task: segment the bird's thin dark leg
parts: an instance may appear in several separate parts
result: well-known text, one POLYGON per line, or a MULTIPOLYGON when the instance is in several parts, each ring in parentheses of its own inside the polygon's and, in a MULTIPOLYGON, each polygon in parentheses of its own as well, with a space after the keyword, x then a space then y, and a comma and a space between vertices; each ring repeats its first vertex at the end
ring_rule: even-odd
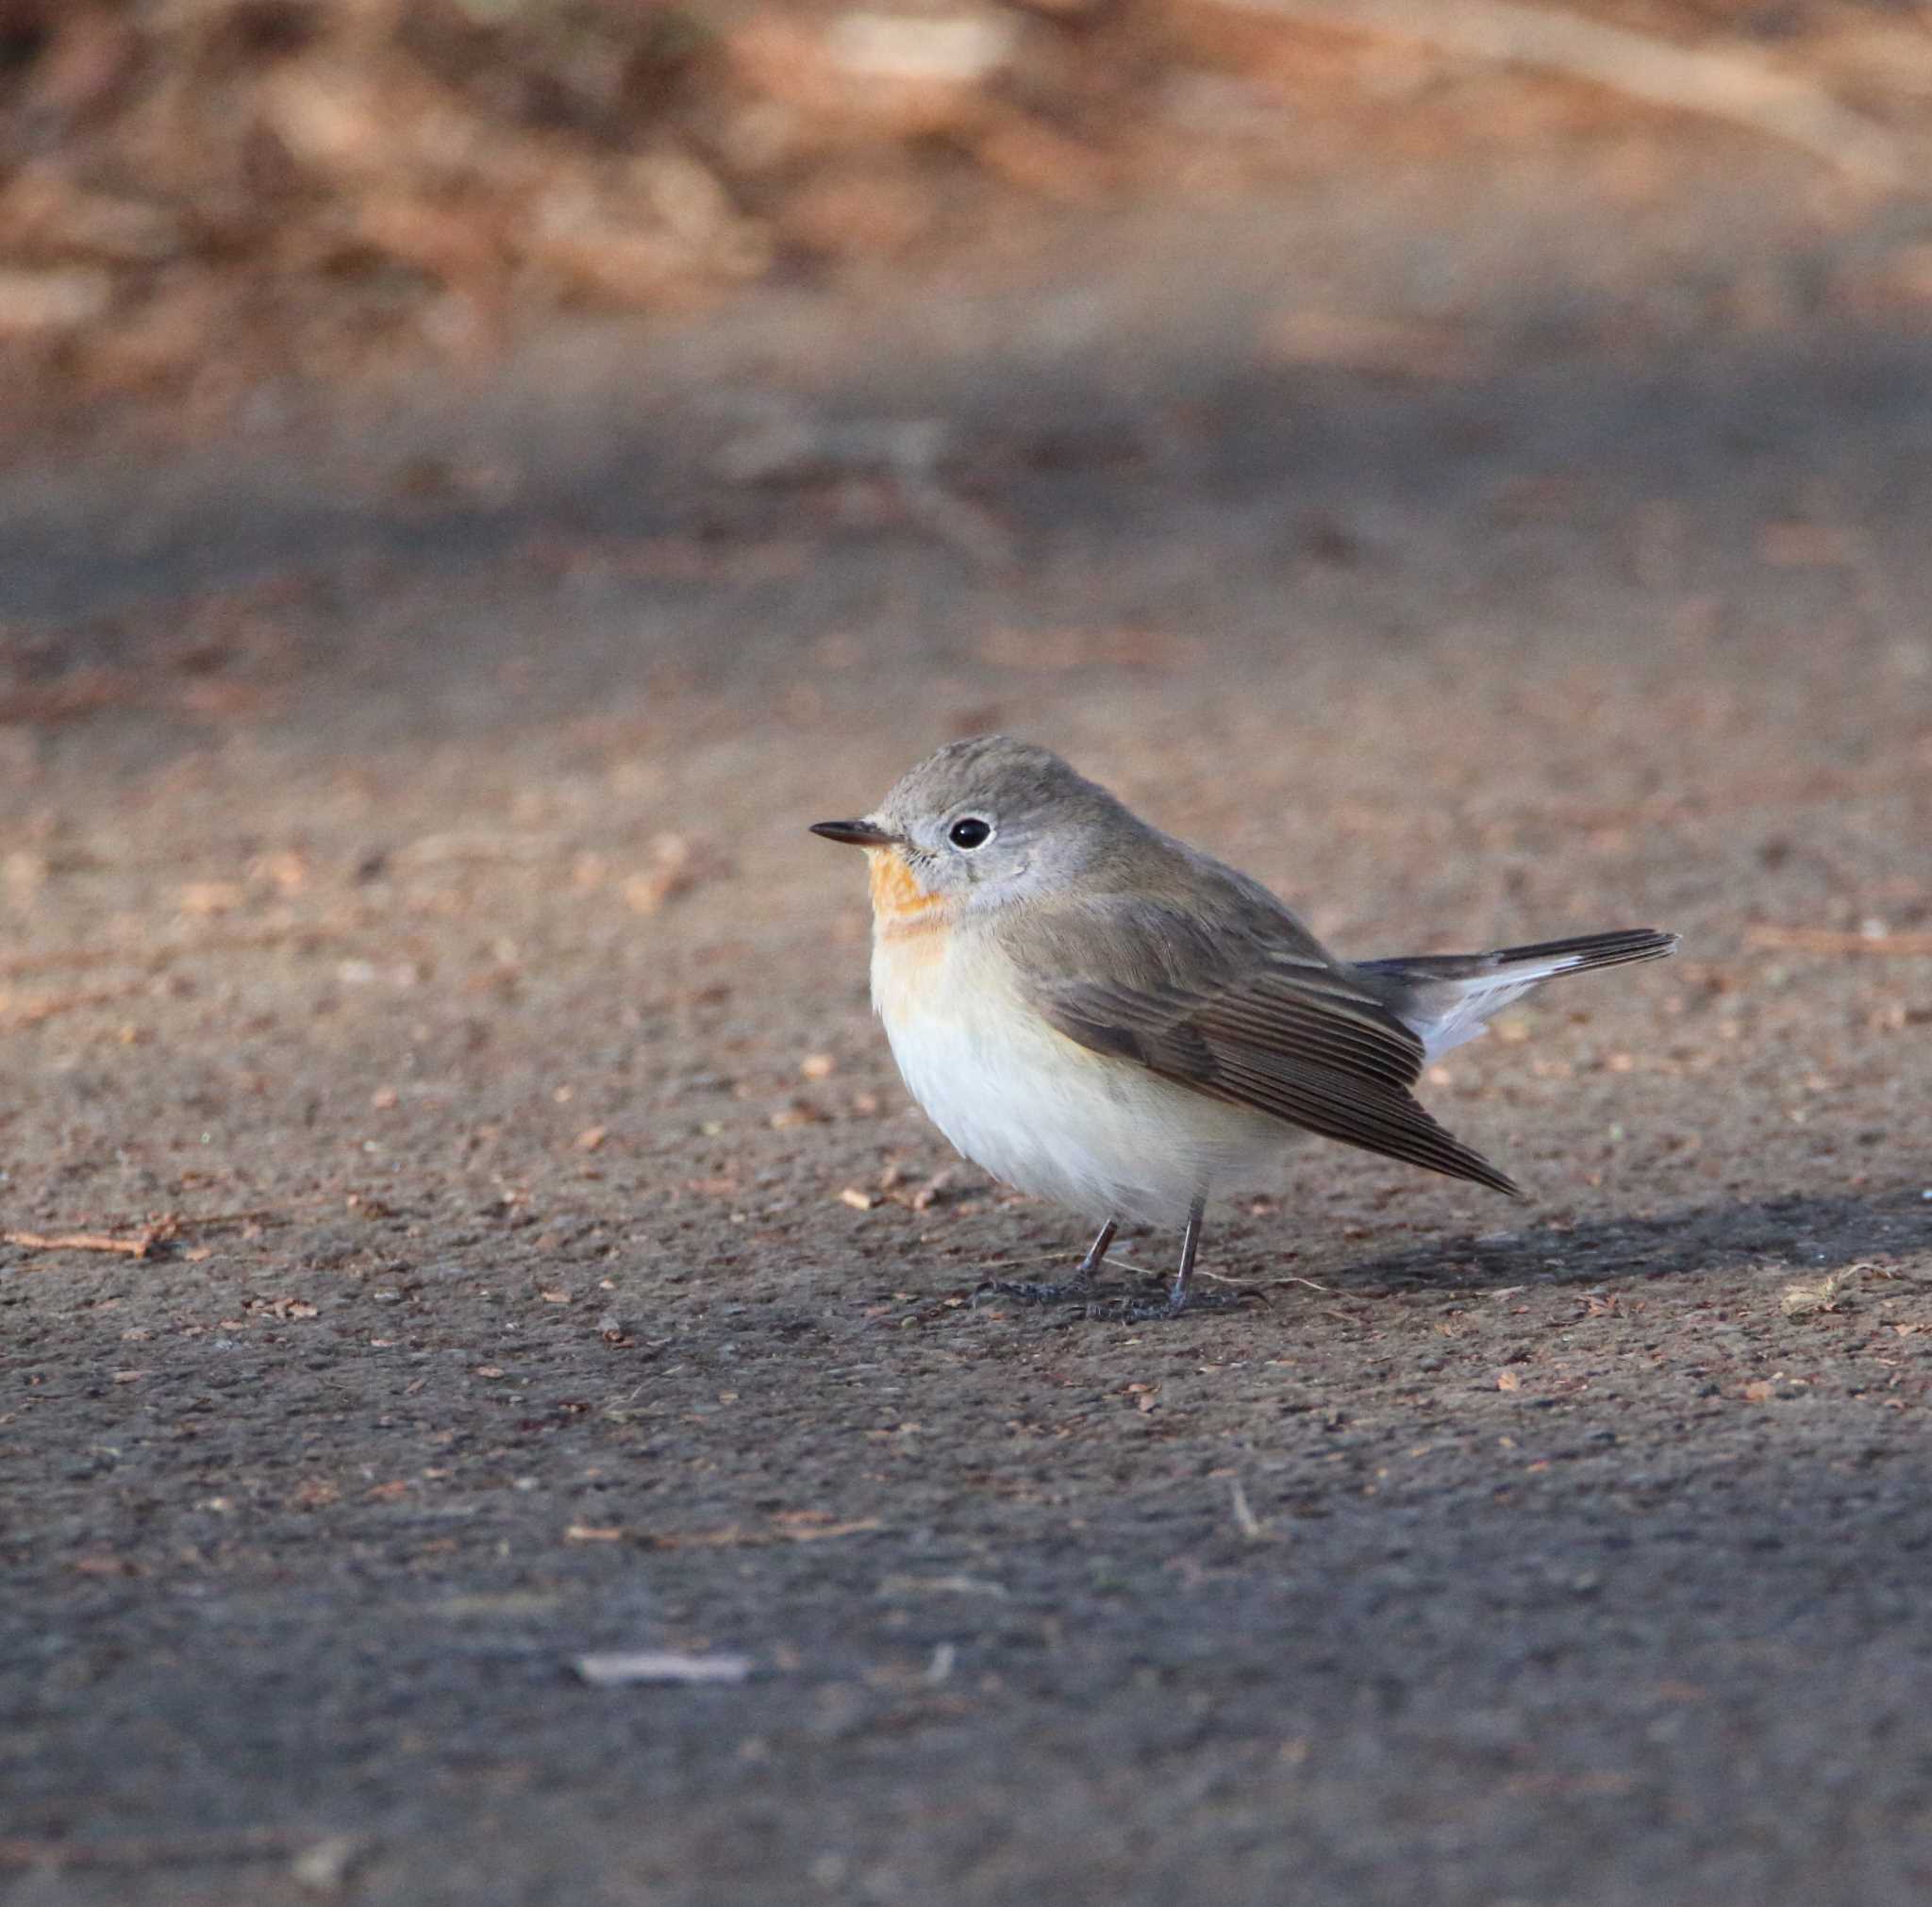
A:
POLYGON ((1117 1219, 1109 1218, 1101 1228, 1077 1268, 1072 1281, 1082 1285, 1091 1284, 1101 1269, 1117 1230, 1118 1223, 1117 1219))
POLYGON ((1182 1244, 1180 1262, 1167 1306, 1168 1315, 1176 1315, 1186 1309, 1190 1298, 1190 1287, 1202 1232, 1207 1191, 1203 1188, 1194 1197, 1191 1206, 1182 1244))
POLYGON ((1072 1277, 1058 1281, 987 1280, 979 1289, 1037 1303, 1052 1303, 1088 1299, 1117 1230, 1118 1221, 1110 1217, 1102 1227, 1072 1277))
POLYGON ((1191 1201, 1186 1225, 1177 1272, 1167 1298, 1151 1300, 1128 1298, 1096 1299, 1087 1305, 1087 1316, 1136 1323, 1170 1319, 1191 1311, 1233 1308, 1252 1301, 1257 1294, 1242 1292, 1194 1294, 1191 1283, 1202 1233, 1207 1191, 1204 1184, 1191 1201))

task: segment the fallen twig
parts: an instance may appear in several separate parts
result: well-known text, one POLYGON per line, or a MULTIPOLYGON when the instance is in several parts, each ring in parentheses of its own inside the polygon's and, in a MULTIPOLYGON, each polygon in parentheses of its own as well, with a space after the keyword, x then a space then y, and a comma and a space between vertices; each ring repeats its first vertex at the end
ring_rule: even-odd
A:
POLYGON ((292 1222, 293 1212, 335 1203, 336 1194, 319 1194, 290 1198, 282 1205, 195 1214, 166 1213, 153 1218, 128 1237, 107 1232, 79 1232, 45 1234, 25 1230, 0 1230, 0 1242, 31 1250, 78 1250, 114 1253, 145 1260, 158 1246, 172 1243, 186 1232, 240 1225, 292 1222))
POLYGON ((169 1222, 175 1231, 195 1230, 253 1223, 287 1222, 291 1210, 334 1203, 335 1195, 315 1195, 291 1200, 286 1207, 264 1207, 203 1214, 174 1214, 169 1222))
POLYGON ((317 1838, 312 1832, 267 1828, 214 1834, 158 1837, 131 1837, 93 1842, 26 1836, 0 1836, 0 1869, 45 1867, 142 1867, 280 1859, 298 1854, 317 1838))
POLYGON ((1241 1481, 1238 1476, 1230 1480, 1231 1509, 1237 1526, 1243 1537, 1252 1542, 1266 1540, 1269 1532, 1265 1524, 1254 1512, 1241 1481))
POLYGON ((149 981, 144 978, 107 987, 34 999, 0 1013, 0 1032, 32 1028, 68 1012, 114 1003, 146 991, 149 981))
POLYGON ((21 1230, 0 1231, 0 1243, 35 1250, 75 1250, 122 1254, 136 1259, 146 1259, 156 1245, 174 1237, 175 1228, 172 1219, 148 1227, 131 1239, 94 1233, 74 1233, 48 1235, 21 1230))
POLYGON ((1857 954, 1900 957, 1932 957, 1932 932, 1866 933, 1860 931, 1763 926, 1749 929, 1747 943, 1756 947, 1828 954, 1857 954))
POLYGON ((638 1538, 645 1547, 657 1548, 766 1547, 786 1543, 808 1543, 875 1531, 883 1527, 879 1518, 868 1517, 841 1522, 796 1522, 773 1529, 748 1531, 736 1524, 714 1530, 679 1532, 646 1533, 638 1538))
POLYGON ((110 947, 77 947, 36 955, 16 957, 0 962, 0 981, 51 972, 131 962, 143 957, 132 951, 110 947))
POLYGON ((1908 172, 1900 142, 1888 129, 1836 101, 1809 80, 1779 69, 1740 46, 1692 49, 1611 24, 1505 0, 1222 0, 1239 9, 1408 40, 1457 55, 1535 68, 1594 84, 1652 105, 1701 114, 1801 148, 1843 172, 1887 187, 1901 183, 1908 172))
POLYGON ((337 930, 314 923, 184 940, 123 946, 80 946, 16 957, 0 962, 0 981, 48 973, 113 965, 139 966, 150 975, 160 973, 177 961, 207 958, 224 953, 272 950, 292 944, 335 942, 343 936, 337 930))

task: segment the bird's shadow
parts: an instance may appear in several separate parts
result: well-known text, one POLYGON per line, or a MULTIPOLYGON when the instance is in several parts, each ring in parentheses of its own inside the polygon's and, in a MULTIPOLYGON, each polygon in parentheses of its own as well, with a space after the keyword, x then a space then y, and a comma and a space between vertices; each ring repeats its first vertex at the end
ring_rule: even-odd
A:
POLYGON ((1915 1187, 1857 1196, 1791 1195, 1754 1201, 1690 1205, 1658 1214, 1531 1226, 1514 1230, 1441 1239, 1308 1272, 1323 1285, 1359 1294, 1389 1289, 1486 1289, 1540 1283, 1593 1285, 1611 1281, 1771 1265, 1817 1276, 1872 1260, 1932 1248, 1932 1203, 1915 1187))

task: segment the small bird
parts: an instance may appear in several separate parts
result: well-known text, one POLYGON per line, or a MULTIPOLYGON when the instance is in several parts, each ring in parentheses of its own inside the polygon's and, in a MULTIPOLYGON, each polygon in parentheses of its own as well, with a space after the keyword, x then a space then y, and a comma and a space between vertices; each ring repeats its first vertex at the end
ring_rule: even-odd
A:
POLYGON ((1345 962, 1327 951, 1291 910, 1257 881, 1154 828, 1048 749, 992 734, 950 744, 909 771, 868 816, 813 824, 813 833, 866 851, 874 918, 871 995, 908 1089, 958 1150, 1009 1185, 1088 1213, 1101 1228, 1074 1276, 1059 1282, 1000 1286, 1024 1297, 1087 1301, 1122 1218, 1183 1232, 1179 1267, 1166 1300, 1119 1306, 1127 1318, 1177 1315, 1189 1307, 1208 1186, 1273 1153, 1293 1129, 1321 1135, 1522 1197, 1513 1180, 1440 1126, 1411 1095, 1424 1065, 1480 1032, 1496 1012, 1549 977, 1668 955, 1677 936, 1647 928, 1592 934, 1480 954, 1345 962))

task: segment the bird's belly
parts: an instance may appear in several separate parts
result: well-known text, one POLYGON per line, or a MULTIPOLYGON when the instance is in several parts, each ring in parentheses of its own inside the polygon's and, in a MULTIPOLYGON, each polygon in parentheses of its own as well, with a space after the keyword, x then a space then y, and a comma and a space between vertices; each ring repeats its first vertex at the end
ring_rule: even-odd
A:
POLYGON ((904 1080, 922 1108, 958 1150, 1005 1182, 1091 1214, 1178 1228, 1199 1185, 1279 1146, 1287 1132, 1272 1120, 1172 1084, 1131 1062, 1099 1056, 1055 1031, 1018 994, 1000 954, 957 933, 881 936, 874 941, 873 995, 904 1080))

